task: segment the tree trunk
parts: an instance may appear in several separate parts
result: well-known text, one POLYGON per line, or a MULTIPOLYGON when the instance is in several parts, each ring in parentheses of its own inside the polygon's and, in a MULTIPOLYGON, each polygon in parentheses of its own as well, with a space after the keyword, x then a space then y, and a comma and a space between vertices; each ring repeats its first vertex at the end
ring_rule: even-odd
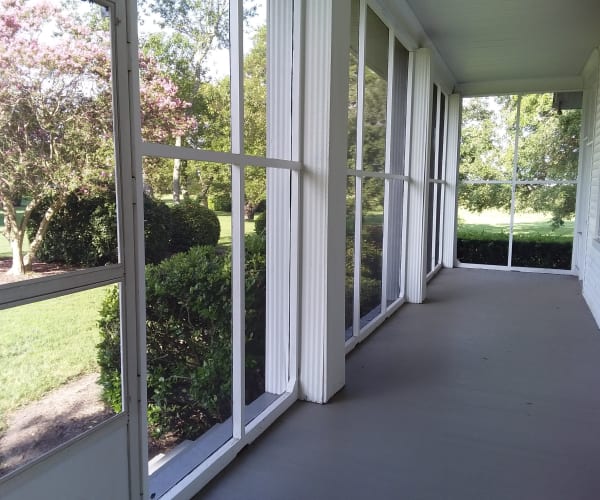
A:
MULTIPOLYGON (((173 187, 172 185, 173 193, 173 200, 177 205, 180 201, 180 183, 181 163, 181 159, 174 159, 173 170, 173 187)), ((175 140, 175 145, 180 148, 182 143, 182 138, 178 135, 175 140)))
POLYGON ((17 275, 23 275, 26 271, 23 261, 22 251, 21 249, 22 247, 21 242, 16 239, 10 241, 12 252, 12 264, 8 274, 17 275))
MULTIPOLYGON (((62 208, 65 202, 63 197, 57 197, 50 207, 48 207, 41 221, 35 236, 30 243, 29 250, 23 257, 23 264, 26 272, 30 272, 32 267, 33 259, 44 239, 47 233, 52 218, 55 213, 62 208)), ((23 235, 25 232, 25 227, 23 227, 23 235)))

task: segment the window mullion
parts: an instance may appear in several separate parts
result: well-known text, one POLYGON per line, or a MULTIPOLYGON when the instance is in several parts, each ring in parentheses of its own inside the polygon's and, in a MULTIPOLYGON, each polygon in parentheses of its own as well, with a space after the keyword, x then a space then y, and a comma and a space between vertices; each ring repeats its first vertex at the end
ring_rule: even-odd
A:
MULTIPOLYGON (((245 197, 244 174, 244 165, 232 164, 232 362, 233 366, 232 395, 233 438, 240 439, 244 438, 245 412, 245 301, 245 260, 244 237, 244 201, 245 197)), ((231 76, 231 145, 233 154, 244 154, 243 128, 243 4, 242 0, 230 0, 230 54, 231 76)))
MULTIPOLYGON (((395 36, 393 31, 389 29, 388 60, 388 74, 387 97, 386 124, 385 172, 389 174, 391 170, 392 142, 393 141, 392 130, 394 122, 393 115, 395 103, 394 95, 395 85, 395 71, 400 69, 395 67, 395 36)), ((382 272, 381 295, 381 306, 380 310, 382 313, 387 310, 388 288, 388 261, 390 253, 389 242, 391 220, 389 206, 393 181, 385 180, 384 185, 383 230, 382 272)))
POLYGON ((518 164, 519 137, 520 133, 520 117, 522 96, 519 94, 517 102, 517 108, 515 128, 515 136, 513 158, 513 167, 511 189, 511 205, 510 214, 509 235, 508 266, 509 270, 512 266, 513 235, 516 198, 516 188, 518 164))

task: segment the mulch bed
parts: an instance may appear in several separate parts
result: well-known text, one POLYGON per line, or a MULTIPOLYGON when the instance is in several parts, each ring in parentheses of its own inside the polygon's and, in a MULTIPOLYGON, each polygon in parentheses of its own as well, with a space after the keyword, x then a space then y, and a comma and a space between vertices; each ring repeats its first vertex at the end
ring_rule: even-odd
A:
POLYGON ((12 264, 12 259, 0 259, 0 285, 9 283, 58 274, 70 271, 78 270, 79 268, 62 264, 54 263, 50 263, 34 262, 32 265, 32 272, 22 275, 13 275, 8 272, 12 264))

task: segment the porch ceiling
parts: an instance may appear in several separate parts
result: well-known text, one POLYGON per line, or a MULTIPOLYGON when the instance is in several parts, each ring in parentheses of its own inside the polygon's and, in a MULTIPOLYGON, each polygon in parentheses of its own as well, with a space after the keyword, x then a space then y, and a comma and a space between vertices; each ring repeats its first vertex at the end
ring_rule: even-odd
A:
MULTIPOLYGON (((600 0, 406 0, 409 6, 419 21, 425 33, 437 50, 460 86, 483 89, 499 82, 505 82, 506 91, 512 91, 510 82, 529 81, 547 82, 551 87, 562 86, 559 82, 575 81, 574 77, 579 77, 592 50, 600 45, 600 0)), ((405 0, 396 0, 399 4, 405 0)))

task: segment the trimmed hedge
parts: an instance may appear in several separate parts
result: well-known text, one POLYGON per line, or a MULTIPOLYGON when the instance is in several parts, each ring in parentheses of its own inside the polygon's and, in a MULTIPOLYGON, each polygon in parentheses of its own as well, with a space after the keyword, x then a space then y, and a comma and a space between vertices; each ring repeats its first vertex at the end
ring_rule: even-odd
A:
MULTIPOLYGON (((158 437, 171 433, 183 439, 195 439, 216 423, 227 419, 231 414, 231 254, 209 246, 201 246, 173 256, 157 265, 149 265, 146 269, 146 305, 148 427, 152 437, 158 437)), ((264 392, 265 312, 266 289, 265 246, 264 240, 255 235, 246 238, 246 402, 251 401, 264 392)), ((116 289, 107 294, 101 310, 99 323, 102 341, 98 346, 98 358, 101 371, 100 382, 103 388, 103 399, 116 410, 120 410, 120 369, 118 303, 116 289)))
MULTIPOLYGON (((75 193, 69 196, 65 205, 53 217, 46 235, 35 257, 44 262, 53 262, 86 267, 100 266, 117 262, 117 225, 115 195, 114 190, 108 190, 91 197, 78 197, 75 193)), ((195 202, 185 201, 171 209, 168 205, 144 194, 144 227, 146 263, 158 263, 173 253, 184 251, 196 245, 217 245, 220 235, 220 223, 215 213, 195 202)), ((45 200, 33 213, 27 228, 29 239, 34 237, 49 200, 45 200)))
MULTIPOLYGON (((571 269, 572 243, 521 241, 513 239, 512 266, 557 269, 571 269)), ((458 238, 457 243, 457 258, 464 263, 499 265, 506 266, 508 261, 508 240, 462 239, 458 238)))
POLYGON ((206 245, 215 246, 218 242, 220 235, 220 224, 217 215, 211 210, 195 201, 189 200, 185 200, 181 203, 174 206, 171 210, 171 226, 170 243, 169 248, 172 253, 184 252, 193 247, 206 245))
MULTIPOLYGON (((64 206, 56 212, 51 220, 48 230, 37 252, 36 258, 44 262, 54 262, 87 267, 100 266, 110 263, 116 263, 118 259, 117 252, 117 226, 115 196, 114 191, 108 190, 93 197, 79 197, 73 193, 69 195, 64 206)), ((46 209, 51 202, 48 198, 33 212, 27 228, 28 235, 31 240, 35 235, 46 209)))

